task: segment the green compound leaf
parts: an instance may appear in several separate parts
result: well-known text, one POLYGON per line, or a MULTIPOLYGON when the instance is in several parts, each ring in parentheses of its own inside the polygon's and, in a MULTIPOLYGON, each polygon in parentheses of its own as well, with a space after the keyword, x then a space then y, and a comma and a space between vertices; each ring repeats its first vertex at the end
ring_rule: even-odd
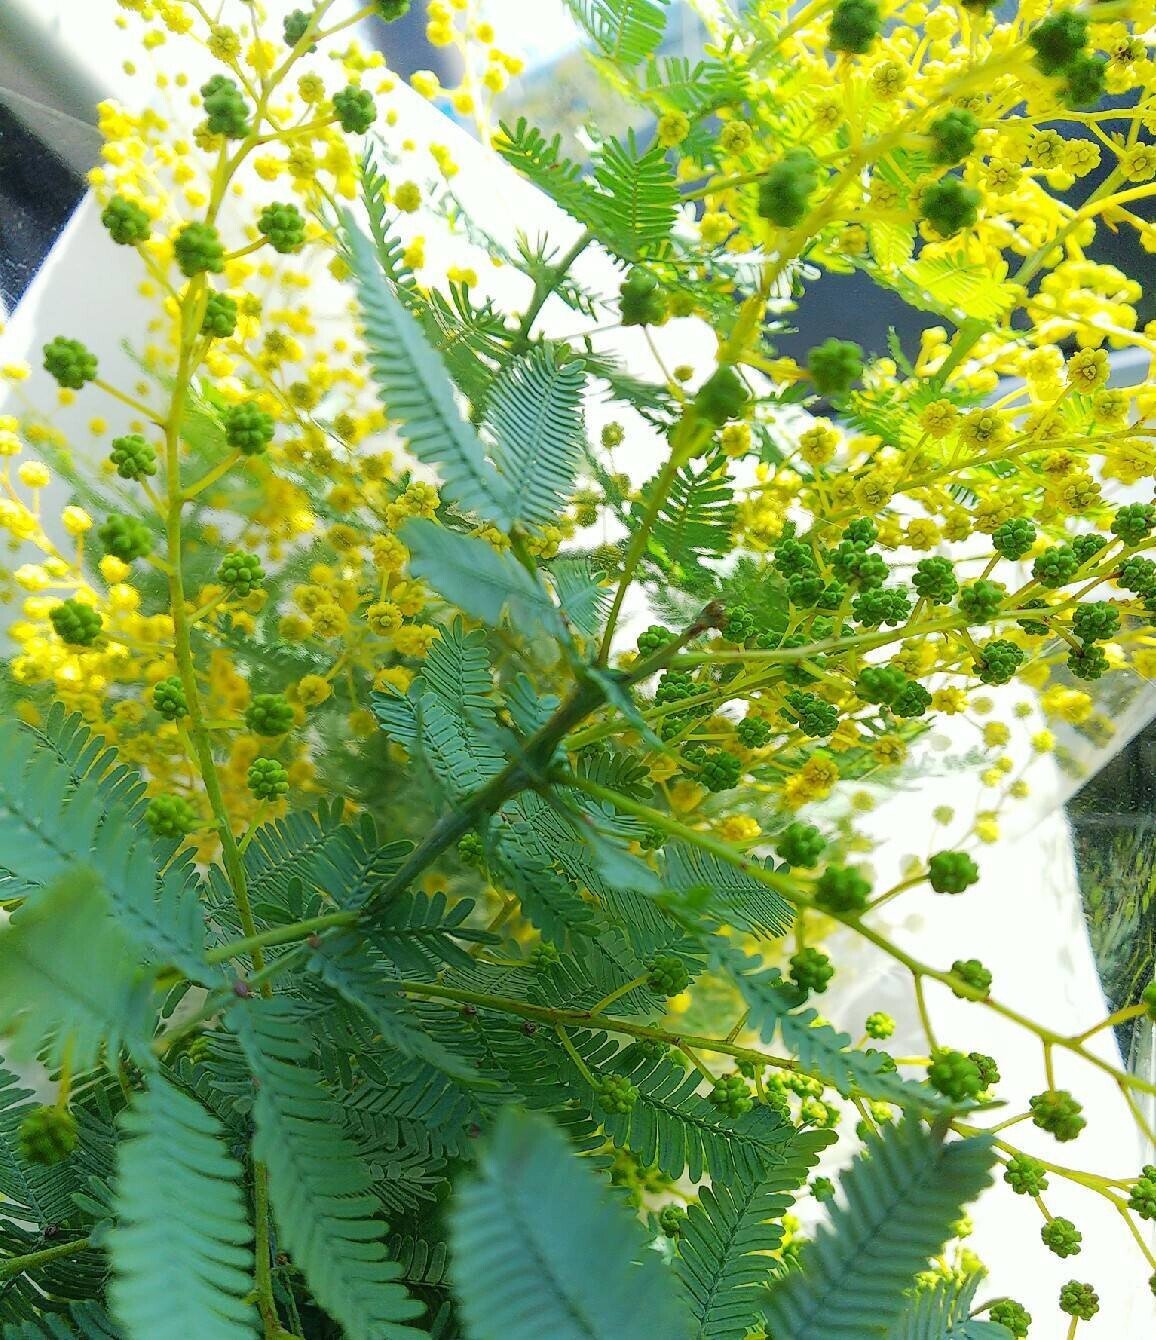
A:
POLYGON ((654 53, 662 42, 667 16, 667 0, 564 0, 572 15, 596 43, 603 55, 612 61, 626 65, 635 65, 654 53))
POLYGON ((558 362, 554 354, 544 347, 509 365, 497 381, 487 410, 486 425, 494 437, 493 461, 511 489, 513 518, 518 523, 537 528, 556 523, 570 496, 586 438, 581 405, 586 376, 581 361, 558 362))
POLYGON ((795 1008, 790 995, 784 990, 780 971, 733 951, 716 949, 715 954, 724 971, 732 976, 749 1011, 749 1022, 765 1044, 772 1044, 778 1035, 788 1053, 796 1058, 805 1072, 819 1077, 846 1096, 858 1095, 926 1112, 951 1107, 949 1102, 929 1087, 904 1078, 886 1065, 882 1057, 855 1049, 850 1036, 821 1021, 815 1008, 795 1008))
POLYGON ((242 1340, 253 1335, 253 1317, 246 1298, 252 1287, 252 1235, 241 1190, 244 1170, 225 1150, 222 1127, 199 1103, 157 1078, 139 1095, 121 1119, 126 1138, 120 1149, 116 1198, 117 1223, 108 1237, 115 1277, 110 1290, 112 1308, 130 1340, 242 1340))
POLYGON ((479 1160, 479 1176, 460 1188, 450 1224, 455 1283, 471 1340, 622 1340, 627 1336, 653 1336, 668 1340, 691 1340, 691 1318, 677 1295, 674 1281, 647 1247, 640 1226, 625 1204, 616 1202, 588 1168, 584 1168, 560 1132, 541 1117, 506 1108, 479 1160))
POLYGON ((676 1270, 686 1289, 699 1326, 695 1340, 728 1340, 745 1335, 754 1327, 771 1264, 766 1254, 782 1245, 784 1216, 794 1202, 794 1192, 804 1183, 822 1148, 834 1138, 828 1131, 798 1132, 776 1150, 777 1159, 760 1175, 719 1180, 700 1191, 698 1203, 691 1205, 680 1239, 676 1270))
POLYGON ((205 929, 196 876, 189 862, 177 859, 158 877, 153 845, 144 824, 145 788, 140 774, 117 761, 117 756, 74 715, 68 716, 57 706, 38 729, 13 720, 0 724, 0 891, 5 897, 38 896, 42 887, 82 866, 91 869, 109 900, 110 909, 139 946, 140 957, 178 965, 195 981, 212 979, 204 960, 205 929))
POLYGON ((494 627, 501 623, 504 612, 523 636, 543 632, 558 638, 563 634, 558 612, 543 584, 509 552, 500 552, 483 539, 466 536, 423 518, 412 518, 403 525, 400 535, 411 552, 410 572, 428 582, 444 599, 494 627))
POLYGON ((104 1055, 114 1059, 121 1046, 143 1064, 149 1063, 155 1016, 152 1004, 152 974, 141 966, 137 944, 111 915, 111 906, 95 874, 80 867, 51 885, 15 912, 0 933, 0 1030, 8 1039, 8 1055, 15 1060, 36 1058, 43 1050, 53 1065, 66 1058, 76 1072, 93 1068, 104 1055))
POLYGON ((388 1258, 384 1242, 385 1226, 377 1217, 370 1172, 343 1126, 340 1106, 328 1095, 310 1064, 300 1015, 279 1001, 254 1001, 234 1010, 231 1018, 256 1081, 254 1157, 267 1165, 271 1199, 280 1241, 305 1276, 318 1303, 343 1327, 350 1340, 418 1340, 422 1333, 406 1324, 422 1312, 422 1305, 409 1297, 400 1281, 402 1268, 388 1258))
POLYGON ((899 1322, 889 1334, 888 1340, 1013 1340, 1010 1330, 998 1323, 969 1317, 978 1287, 984 1277, 981 1271, 968 1276, 961 1284, 956 1278, 945 1278, 933 1287, 918 1289, 899 1322))
POLYGON ((865 1152, 841 1179, 841 1197, 803 1257, 802 1268, 774 1286, 765 1311, 769 1332, 779 1340, 884 1340, 907 1306, 914 1278, 950 1238, 964 1209, 990 1184, 994 1152, 990 1139, 978 1138, 947 1143, 912 1117, 869 1138, 865 1152))
POLYGON ((514 520, 510 487, 487 459, 479 435, 462 416, 457 405, 454 386, 445 367, 420 328, 383 275, 374 247, 356 227, 347 222, 346 230, 354 275, 363 312, 369 360, 388 418, 400 425, 410 450, 421 463, 440 467, 443 497, 472 512, 507 530, 514 520))

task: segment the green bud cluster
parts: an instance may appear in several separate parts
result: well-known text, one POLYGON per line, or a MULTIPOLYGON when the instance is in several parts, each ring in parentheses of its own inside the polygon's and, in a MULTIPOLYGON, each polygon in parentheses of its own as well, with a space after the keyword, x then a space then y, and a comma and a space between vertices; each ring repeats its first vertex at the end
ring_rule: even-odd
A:
POLYGON ((783 831, 776 840, 775 848, 778 855, 790 866, 800 868, 811 868, 818 864, 827 846, 826 840, 816 827, 799 821, 793 821, 783 831))
POLYGON ((156 475, 158 467, 156 451, 141 434, 128 434, 113 439, 110 452, 110 460, 121 478, 130 481, 137 481, 156 475))
POLYGON ((173 252, 179 268, 186 277, 191 278, 203 273, 220 274, 224 268, 224 247, 219 234, 214 226, 207 223, 194 221, 184 225, 179 231, 173 242, 173 252))
POLYGON ((342 128, 346 133, 359 135, 367 132, 376 120, 377 110, 375 102, 369 91, 354 85, 350 85, 334 94, 332 101, 335 113, 342 128))
POLYGON ((208 294, 201 324, 201 334, 210 338, 229 338, 236 332, 238 310, 236 302, 226 294, 214 291, 208 294))
POLYGON ((982 197, 979 191, 966 185, 957 176, 947 175, 926 187, 921 194, 919 204, 921 218, 941 237, 950 237, 975 224, 982 197))
POLYGON ((247 786, 251 793, 260 800, 271 801, 278 800, 289 791, 289 777, 286 768, 277 760, 265 757, 256 757, 247 770, 247 786))
POLYGON ((624 1115, 629 1113, 638 1101, 639 1091, 624 1075, 608 1075, 596 1081, 594 1088, 594 1095, 597 1102, 609 1115, 624 1115))
POLYGON ((1014 1300, 1004 1299, 993 1304, 988 1313, 988 1317, 992 1322, 1005 1327, 1016 1340, 1023 1340, 1028 1336, 1032 1317, 1023 1306, 1014 1300))
POLYGON ((154 537, 148 525, 136 517, 124 514, 112 513, 97 529, 97 534, 107 553, 126 563, 130 563, 151 553, 154 543, 154 537))
POLYGON ((811 693, 799 690, 793 690, 786 695, 787 709, 782 709, 781 715, 799 727, 803 734, 811 738, 823 738, 831 735, 837 727, 839 718, 837 708, 811 693))
POLYGON ((685 991, 690 981, 690 974, 684 962, 676 956, 665 954, 658 954, 651 959, 648 966, 647 987, 656 994, 667 997, 673 997, 685 991))
POLYGON ((300 250, 305 241, 306 222, 297 207, 290 203, 272 203, 263 209, 257 221, 257 229, 278 254, 289 254, 300 250))
MULTIPOLYGON (((952 963, 952 973, 962 981, 986 997, 990 990, 993 978, 991 972, 977 959, 957 960, 952 963)), ((963 993, 956 990, 955 994, 961 998, 966 998, 963 993)))
POLYGON ((53 607, 49 612, 49 618, 57 635, 68 645, 81 646, 90 646, 99 635, 103 624, 100 614, 89 605, 74 599, 68 599, 53 607))
POLYGON ((807 213, 809 199, 818 185, 819 169, 817 162, 809 150, 797 147, 769 168, 759 185, 757 210, 761 217, 780 227, 795 227, 807 213))
POLYGON ((285 734, 292 726, 294 717, 292 706, 283 695, 272 693, 256 694, 245 713, 245 723, 249 730, 259 735, 271 737, 285 734))
POLYGON ((1054 1136, 1057 1141, 1066 1142, 1076 1139, 1087 1123, 1080 1104, 1068 1090, 1049 1090, 1028 1099, 1033 1123, 1054 1136))
POLYGON ((647 659, 659 651, 675 638, 675 634, 669 629, 661 625, 651 625, 638 636, 637 643, 638 655, 643 659, 647 659))
POLYGON ((233 80, 222 74, 214 74, 201 88, 207 128, 210 133, 230 139, 242 139, 249 133, 250 127, 248 106, 240 89, 233 80))
POLYGON ((197 816, 191 804, 185 798, 171 794, 161 794, 152 798, 145 811, 145 821, 156 836, 163 839, 181 840, 197 827, 197 816))
POLYGON ((882 626, 898 626, 908 620, 914 604, 907 592, 901 588, 878 587, 863 592, 852 601, 853 614, 856 621, 868 628, 878 628, 882 626))
POLYGON ((188 703, 180 677, 172 676, 161 680, 154 687, 152 693, 153 706, 165 719, 174 721, 180 719, 188 714, 188 703))
POLYGON ((119 195, 114 195, 101 212, 101 221, 115 243, 122 245, 139 245, 148 240, 151 230, 151 222, 148 214, 139 204, 119 195))
POLYGON ((553 943, 546 941, 542 941, 531 951, 530 960, 533 967, 540 971, 556 966, 561 960, 561 953, 553 943))
POLYGON ((875 0, 838 0, 832 13, 828 30, 828 44, 831 50, 852 55, 863 55, 870 49, 882 30, 882 12, 875 0))
POLYGON ((750 1112, 754 1105, 754 1098, 748 1086, 742 1077, 735 1072, 719 1078, 708 1096, 711 1103, 733 1119, 750 1112))
POLYGON ((738 741, 746 749, 756 749, 764 747, 770 740, 772 736, 772 729, 769 722, 762 718, 749 716, 737 723, 735 730, 738 741))
POLYGON ((1004 1171, 1004 1180, 1016 1194, 1027 1195, 1034 1198, 1040 1195, 1049 1185, 1046 1169, 1041 1162, 1026 1154, 1015 1154, 1010 1157, 1004 1171))
POLYGON ((260 409, 256 402, 246 401, 229 407, 224 414, 224 430, 228 445, 246 455, 255 455, 265 451, 274 436, 274 421, 272 416, 260 409))
POLYGON ((57 335, 43 347, 44 368, 62 388, 78 390, 97 376, 98 360, 81 342, 57 335))
POLYGON ((791 978, 802 991, 819 994, 825 992, 836 971, 829 957, 817 949, 806 946, 790 958, 791 978))
POLYGON ((58 1164, 69 1158, 78 1145, 78 1132, 76 1120, 67 1109, 55 1106, 42 1106, 29 1110, 21 1120, 17 1136, 18 1152, 26 1163, 49 1166, 58 1164))
POLYGON ((1089 1322, 1099 1310, 1099 1297, 1091 1284, 1071 1280, 1061 1287, 1059 1298, 1059 1309, 1066 1314, 1089 1322))
POLYGON ((959 894, 978 881, 980 872, 974 860, 964 852, 940 852, 931 856, 928 867, 928 878, 933 889, 940 893, 959 894))
POLYGON ((230 551, 222 560, 217 571, 217 580, 238 598, 245 598, 264 583, 266 576, 257 555, 240 551, 230 551))
POLYGON ((807 367, 816 390, 820 395, 830 398, 844 397, 863 373, 863 349, 857 344, 832 337, 810 350, 807 359, 807 367))
POLYGON ((1060 544, 1048 548, 1033 562, 1032 573, 1034 579, 1046 588, 1053 589, 1061 587, 1072 580, 1081 566, 1079 559, 1070 545, 1060 544))
MULTIPOLYGON (((290 48, 294 48, 306 34, 313 17, 312 13, 299 9, 291 11, 284 19, 282 31, 285 45, 290 48)), ((316 42, 305 48, 312 53, 317 49, 316 42)))
POLYGON ((978 1066, 969 1056, 956 1050, 944 1048, 933 1051, 927 1074, 929 1084, 945 1096, 958 1103, 977 1097, 984 1087, 978 1066))
POLYGON ((981 578, 964 584, 959 593, 958 602, 959 609, 971 624, 988 624, 1000 608, 1007 594, 1005 584, 981 578))
POLYGON ((750 397, 749 392, 736 372, 730 367, 724 366, 716 369, 698 390, 692 403, 696 415, 715 427, 720 427, 730 420, 741 418, 750 397))
POLYGON ((823 910, 837 914, 851 914, 861 912, 866 908, 871 891, 870 883, 855 869, 836 865, 830 867, 821 875, 816 884, 815 903, 823 910))
POLYGON ((1121 507, 1115 514, 1110 527, 1111 531, 1127 546, 1135 547, 1143 543, 1156 527, 1156 505, 1149 503, 1135 503, 1121 507))
POLYGON ((1000 555, 1015 562, 1024 557, 1036 542, 1036 530, 1031 522, 1023 518, 1013 518, 1001 524, 992 535, 993 546, 1000 555))
POLYGON ((868 1036, 876 1040, 886 1040, 893 1036, 896 1028, 896 1022, 894 1018, 885 1012, 877 1011, 869 1015, 865 1021, 864 1029, 868 1036))
POLYGON ((666 299, 655 276, 642 268, 634 267, 619 289, 620 319, 622 326, 638 326, 661 325, 667 318, 668 312, 666 299))
POLYGON ((1081 1249, 1082 1235, 1071 1220, 1061 1217, 1054 1217, 1041 1228, 1041 1237, 1045 1246, 1058 1257, 1065 1258, 1078 1254, 1081 1249))
POLYGON ((919 597, 929 600, 937 604, 948 604, 958 592, 959 586, 951 560, 941 556, 934 556, 918 560, 913 578, 913 585, 919 597))
POLYGON ((1013 678, 1025 659, 1025 652, 1017 645, 1004 639, 995 639, 986 643, 981 649, 981 659, 974 662, 973 669, 983 683, 991 685, 1002 685, 1008 683, 1013 678))
POLYGON ((684 751, 684 758, 695 767, 694 779, 714 794, 736 787, 743 771, 741 760, 727 750, 708 750, 702 747, 693 747, 684 751))
POLYGON ((971 113, 964 109, 954 108, 935 119, 931 124, 928 131, 932 144, 931 161, 940 166, 950 167, 960 162, 973 151, 980 124, 971 113))

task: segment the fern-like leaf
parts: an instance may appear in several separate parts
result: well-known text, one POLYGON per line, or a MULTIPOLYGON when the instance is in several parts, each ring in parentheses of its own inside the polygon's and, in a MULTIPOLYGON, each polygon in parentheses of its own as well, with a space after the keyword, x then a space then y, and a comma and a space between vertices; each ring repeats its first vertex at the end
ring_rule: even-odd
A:
POLYGON ((226 1150, 220 1125, 195 1101, 159 1079, 153 1079, 121 1119, 126 1138, 120 1152, 116 1199, 117 1224, 108 1237, 115 1278, 110 1291, 112 1309, 131 1340, 236 1340, 253 1336, 253 1319, 246 1297, 252 1286, 251 1233, 241 1192, 242 1168, 226 1150))
POLYGON ((549 570, 562 612, 572 627, 587 637, 596 637, 601 630, 611 596, 603 573, 595 570, 587 556, 561 558, 554 561, 549 570))
POLYGON ((112 1058, 122 1046, 139 1059, 147 1059, 156 1017, 152 1005, 152 975, 140 965, 138 946, 115 919, 99 881, 91 872, 79 867, 19 909, 0 933, 0 1031, 10 1038, 8 1054, 14 1059, 33 1059, 43 1051, 53 1065, 67 1057, 77 1072, 92 1069, 105 1053, 112 1058))
POLYGON ((418 1340, 421 1333, 406 1324, 422 1311, 400 1285, 401 1268, 385 1253, 383 1224, 376 1220, 372 1180, 342 1122, 340 1108, 321 1086, 302 1039, 301 1020, 292 1009, 277 1001, 257 1001, 234 1011, 233 1021, 259 1087, 254 1104, 254 1156, 268 1167, 271 1200, 281 1242, 304 1274, 318 1303, 343 1327, 350 1340, 418 1340))
POLYGON ((411 1019, 404 997, 384 985, 389 976, 381 960, 364 947, 359 936, 348 933, 325 938, 310 957, 310 968, 334 991, 368 1016, 386 1044, 406 1056, 418 1058, 464 1080, 470 1073, 466 1064, 437 1043, 411 1019))
POLYGON ((647 1250, 638 1224, 625 1205, 616 1203, 574 1155, 563 1136, 543 1118, 505 1110, 479 1160, 479 1176, 460 1189, 451 1222, 454 1281, 472 1340, 540 1340, 623 1340, 624 1335, 661 1337, 665 1340, 690 1340, 690 1318, 656 1256, 647 1250))
POLYGON ((509 487, 486 458, 480 437, 459 411, 451 378, 418 324, 384 278, 371 242, 350 222, 346 229, 354 274, 364 318, 369 360, 389 418, 401 426, 410 449, 421 462, 440 467, 445 498, 506 530, 513 521, 509 487))
POLYGON ((638 64, 658 48, 663 38, 667 14, 667 0, 566 0, 567 7, 576 20, 594 40, 603 55, 613 62, 628 65, 638 64))
POLYGON ((779 1147, 777 1160, 759 1177, 720 1179, 700 1191, 698 1203, 691 1205, 680 1239, 676 1270, 687 1290, 698 1325, 696 1340, 736 1340, 754 1328, 761 1301, 760 1289, 766 1285, 773 1264, 768 1254, 782 1245, 784 1216, 793 1204, 793 1193, 804 1183, 822 1148, 831 1141, 827 1132, 797 1132, 779 1147))
POLYGON ((822 1022, 814 1008, 794 1009, 794 996, 784 989, 780 972, 732 950, 716 950, 725 971, 732 976, 749 1011, 748 1022, 765 1044, 771 1044, 779 1034, 788 1053, 797 1058, 802 1069, 825 1080, 845 1096, 860 1095, 919 1111, 935 1111, 951 1104, 928 1086, 907 1080, 887 1066, 879 1056, 853 1048, 851 1037, 822 1022))
MULTIPOLYGON (((733 493, 722 457, 715 456, 696 465, 693 461, 679 471, 654 523, 650 539, 651 550, 661 563, 680 569, 697 570, 704 558, 718 558, 730 552, 735 513, 733 493)), ((653 483, 643 487, 641 506, 645 507, 653 483)))
POLYGON ((998 1323, 970 1317, 976 1292, 984 1276, 980 1271, 967 1276, 961 1284, 954 1278, 945 1278, 933 1287, 919 1287, 902 1317, 888 1335, 888 1340, 1012 1340, 1011 1332, 998 1323))
POLYGON ((586 434, 581 409, 585 377, 582 363, 576 359, 562 362, 547 347, 540 347, 524 358, 510 363, 496 382, 487 410, 486 425, 494 437, 493 461, 511 489, 513 520, 536 528, 554 524, 570 497, 586 434))
POLYGON ((194 871, 188 861, 176 860, 159 879, 152 844, 143 825, 144 787, 138 775, 118 764, 114 754, 77 719, 55 710, 40 731, 14 720, 0 724, 0 867, 9 877, 0 887, 8 896, 26 896, 83 865, 98 878, 115 914, 138 943, 137 956, 153 961, 166 960, 182 968, 193 980, 206 981, 204 957, 205 930, 194 871))
POLYGON ((671 842, 664 849, 664 879, 668 888, 685 896, 694 908, 700 908, 718 923, 729 924, 761 938, 776 938, 785 934, 793 923, 794 915, 791 905, 780 895, 766 885, 708 853, 684 843, 671 842))
POLYGON ((994 1154, 990 1139, 983 1137, 945 1143, 941 1135, 926 1129, 917 1119, 909 1118, 869 1138, 865 1152, 841 1179, 842 1197, 804 1254, 803 1270, 792 1273, 774 1287, 765 1312, 769 1330, 777 1340, 883 1340, 903 1312, 915 1277, 951 1236, 964 1208, 990 1184, 994 1154))
POLYGON ((466 536, 423 518, 412 518, 405 523, 400 534, 411 553, 410 573, 427 581, 445 600, 490 625, 498 626, 507 611, 513 625, 524 635, 532 636, 538 631, 560 638, 562 629, 558 613, 544 585, 509 552, 500 552, 483 539, 466 536))
POLYGON ((600 143, 593 155, 594 181, 599 189, 598 214, 602 221, 601 231, 620 254, 629 259, 640 259, 659 256, 667 249, 680 201, 675 177, 663 147, 657 143, 641 151, 632 131, 624 142, 612 138, 600 143))

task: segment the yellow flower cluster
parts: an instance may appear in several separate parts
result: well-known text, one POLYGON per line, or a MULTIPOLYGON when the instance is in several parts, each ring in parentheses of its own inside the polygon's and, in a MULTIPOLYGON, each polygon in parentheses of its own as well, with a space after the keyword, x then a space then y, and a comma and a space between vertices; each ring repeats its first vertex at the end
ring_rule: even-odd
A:
MULTIPOLYGON (((365 706, 370 686, 404 691, 438 634, 426 588, 406 575, 408 554, 395 532, 408 516, 435 516, 439 495, 393 448, 355 337, 350 296, 332 282, 344 273, 330 230, 336 207, 361 194, 360 142, 341 122, 340 101, 353 90, 370 96, 377 117, 393 123, 389 98, 397 84, 380 54, 343 35, 344 46, 324 43, 324 57, 254 34, 248 23, 207 22, 200 5, 179 0, 120 0, 146 53, 177 39, 202 49, 189 63, 214 69, 236 89, 250 120, 232 136, 210 123, 204 89, 162 70, 151 76, 158 93, 142 111, 109 100, 100 106, 101 162, 89 179, 100 206, 140 210, 147 233, 136 247, 141 266, 140 294, 156 312, 136 353, 142 370, 135 387, 61 388, 62 405, 84 395, 111 404, 119 433, 140 436, 157 462, 151 473, 121 485, 112 457, 98 470, 95 492, 111 513, 124 510, 125 491, 159 542, 134 562, 103 551, 99 502, 42 517, 51 464, 91 454, 98 438, 117 448, 105 420, 91 420, 89 444, 67 442, 38 404, 0 420, 0 524, 18 557, 1 594, 18 605, 11 670, 29 717, 43 710, 45 689, 84 717, 148 776, 151 790, 186 797, 198 814, 205 851, 216 841, 190 726, 202 727, 216 756, 228 810, 237 820, 275 812, 283 802, 258 801, 245 787, 254 757, 279 755, 297 792, 313 787, 314 766, 305 730, 262 739, 245 718, 256 695, 283 694, 299 727, 326 718, 331 732, 357 740, 375 729, 365 706), (219 231, 223 253, 206 278, 190 276, 179 253, 183 229, 206 222, 219 231), (272 441, 259 455, 231 447, 219 425, 238 407, 269 417, 272 441), (64 601, 80 602, 100 616, 100 635, 84 646, 64 640, 51 617, 64 601), (158 684, 192 674, 199 700, 195 718, 161 714, 152 693, 158 684), (290 206, 305 223, 299 245, 274 249, 258 226, 268 206, 290 206), (223 582, 219 562, 230 552, 253 555, 269 572, 251 591, 223 582), (198 329, 209 291, 232 315, 220 330, 198 329), (172 602, 179 590, 183 613, 178 629, 172 602), (174 585, 174 542, 181 571, 174 585), (271 666, 269 647, 284 648, 271 666)), ((463 0, 430 7, 431 38, 488 51, 485 76, 469 73, 453 101, 458 112, 486 110, 476 86, 496 94, 520 63, 493 45, 493 33, 463 0)), ((423 189, 400 170, 381 185, 384 208, 406 215, 421 208, 423 189)), ((322 3, 309 36, 331 39, 351 21, 326 22, 322 3)), ((431 148, 437 172, 448 179, 457 169, 447 148, 431 148)), ((424 262, 422 237, 407 246, 404 261, 416 269, 424 262)), ((2 370, 14 392, 27 367, 2 370)), ((536 541, 548 553, 561 541, 561 531, 536 541)), ((125 71, 142 81, 148 74, 129 60, 125 71)))

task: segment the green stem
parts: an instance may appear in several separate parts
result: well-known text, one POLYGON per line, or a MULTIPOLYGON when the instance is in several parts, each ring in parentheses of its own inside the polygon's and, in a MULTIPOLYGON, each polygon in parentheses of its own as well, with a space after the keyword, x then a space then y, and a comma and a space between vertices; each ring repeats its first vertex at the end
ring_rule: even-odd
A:
POLYGON ((804 1070, 796 1060, 766 1053, 725 1040, 694 1035, 638 1024, 629 1020, 592 1015, 592 1011, 554 1008, 531 1004, 527 1002, 458 989, 432 983, 396 980, 382 982, 383 986, 411 995, 489 1010, 555 1026, 590 1027, 638 1039, 658 1042, 681 1049, 684 1045, 750 1062, 755 1065, 799 1072, 804 1070))
POLYGON ((577 259, 594 240, 594 233, 588 229, 582 232, 574 243, 544 277, 536 281, 531 299, 511 343, 512 352, 516 354, 524 352, 529 345, 529 338, 534 324, 548 299, 553 295, 577 259))
MULTIPOLYGON (((1156 1094, 1156 1085, 1137 1076, 1120 1070, 1088 1050, 1076 1039, 1059 1034, 989 996, 983 996, 962 979, 918 960, 853 914, 837 913, 823 907, 823 913, 840 922, 908 969, 916 979, 935 980, 1036 1035, 1045 1046, 1066 1050, 1108 1074, 1119 1084, 1145 1093, 1156 1094)), ((813 908, 813 902, 792 879, 767 869, 723 840, 690 828, 662 812, 603 786, 586 777, 568 775, 558 780, 645 822, 651 826, 709 852, 780 894, 797 909, 813 908)))
POLYGON ((591 1015, 599 1015, 612 1004, 634 990, 646 984, 648 980, 648 975, 644 974, 628 982, 611 992, 589 1009, 591 1015))
POLYGON ((9 1279, 17 1275, 31 1271, 60 1259, 78 1254, 90 1248, 90 1241, 87 1237, 59 1244, 28 1254, 12 1257, 0 1262, 0 1280, 9 1279))
POLYGON ((318 916, 285 926, 278 927, 227 943, 209 951, 206 957, 208 963, 215 964, 226 962, 259 949, 296 942, 333 927, 352 925, 358 920, 358 913, 354 911, 343 911, 318 916))
MULTIPOLYGON (((180 443, 185 404, 192 372, 189 312, 196 309, 204 280, 200 278, 191 282, 182 311, 181 348, 171 402, 165 424, 166 480, 168 495, 166 530, 171 614, 174 631, 174 655, 188 706, 188 730, 222 847, 223 859, 241 923, 247 938, 255 935, 257 930, 247 890, 245 870, 232 829, 206 726, 191 645, 191 629, 184 586, 182 528, 184 500, 180 482, 180 443)), ((254 965, 258 970, 264 965, 259 947, 253 954, 254 965)))

